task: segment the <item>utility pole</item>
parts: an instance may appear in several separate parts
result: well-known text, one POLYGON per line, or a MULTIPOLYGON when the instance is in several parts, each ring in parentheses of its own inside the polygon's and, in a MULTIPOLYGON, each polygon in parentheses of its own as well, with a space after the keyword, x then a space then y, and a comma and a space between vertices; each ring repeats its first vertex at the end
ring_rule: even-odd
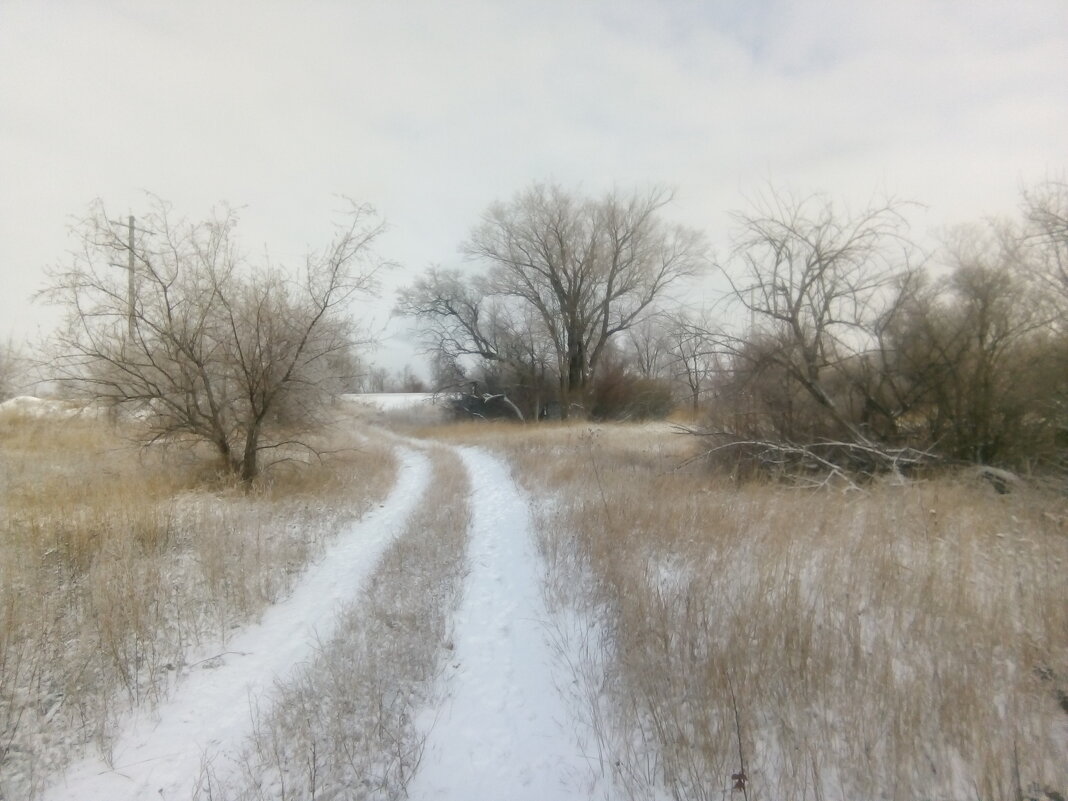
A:
MULTIPOLYGON (((133 341, 136 331, 136 315, 135 311, 136 295, 135 266, 136 262, 135 253, 135 234, 138 230, 135 226, 135 219, 134 215, 129 215, 125 224, 128 232, 126 244, 128 258, 125 267, 128 273, 127 298, 127 341, 133 341)), ((125 223, 115 220, 107 220, 111 225, 119 226, 125 223)), ((142 228, 140 233, 153 233, 142 228)), ((112 266, 122 267, 123 265, 112 262, 112 266)), ((121 241, 116 234, 116 244, 121 241)))
POLYGON ((135 217, 131 214, 128 218, 128 301, 128 336, 130 341, 134 340, 135 330, 135 270, 134 247, 135 217))

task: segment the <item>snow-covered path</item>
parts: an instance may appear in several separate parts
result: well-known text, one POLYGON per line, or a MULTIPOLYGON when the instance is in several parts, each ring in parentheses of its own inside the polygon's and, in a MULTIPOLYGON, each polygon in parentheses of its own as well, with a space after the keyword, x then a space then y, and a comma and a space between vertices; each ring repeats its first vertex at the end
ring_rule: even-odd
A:
POLYGON ((572 680, 550 648, 546 625, 548 617, 542 593, 542 563, 534 544, 527 501, 511 479, 508 465, 479 449, 464 448, 459 450, 472 482, 469 566, 462 605, 457 613, 454 638, 446 676, 446 700, 428 737, 421 765, 407 788, 411 799, 538 801, 589 798, 592 772, 575 737, 570 712, 557 687, 572 680))
POLYGON ((356 597, 363 582, 423 496, 431 475, 429 458, 410 449, 400 448, 401 463, 396 485, 383 504, 339 536, 318 563, 310 567, 288 599, 268 609, 260 621, 242 630, 225 644, 204 650, 202 658, 225 652, 221 659, 193 668, 172 697, 155 712, 131 717, 113 751, 113 768, 109 768, 98 755, 76 762, 44 797, 50 801, 112 801, 154 799, 188 801, 204 761, 215 759, 214 769, 225 772, 225 751, 239 748, 249 733, 252 719, 250 707, 267 699, 276 681, 284 678, 298 665, 313 655, 317 642, 329 640, 336 624, 338 607, 356 597))

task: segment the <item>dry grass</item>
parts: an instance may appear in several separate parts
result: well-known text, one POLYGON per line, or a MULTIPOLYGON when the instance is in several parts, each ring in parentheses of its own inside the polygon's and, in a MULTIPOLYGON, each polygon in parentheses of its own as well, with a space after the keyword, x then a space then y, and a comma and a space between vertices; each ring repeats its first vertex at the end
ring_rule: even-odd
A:
POLYGON ((447 650, 451 615, 459 602, 464 571, 469 513, 466 499, 470 491, 466 473, 456 454, 439 448, 433 452, 433 476, 430 489, 402 535, 388 548, 360 598, 343 612, 336 636, 321 647, 314 662, 281 687, 268 712, 255 712, 255 732, 242 757, 240 779, 236 782, 219 781, 206 765, 200 796, 235 799, 404 798, 406 785, 419 764, 429 725, 416 717, 435 706, 436 678, 447 650))
POLYGON ((758 484, 734 486, 701 472, 673 472, 688 442, 662 428, 575 425, 544 427, 452 427, 440 436, 477 442, 506 451, 533 492, 553 500, 541 506, 543 546, 551 564, 551 594, 559 608, 597 619, 599 637, 579 671, 606 767, 630 797, 645 798, 664 786, 678 799, 722 798, 744 767, 747 798, 943 799, 1055 798, 1068 792, 1068 509, 1063 499, 1028 491, 999 497, 987 487, 948 478, 902 486, 879 485, 860 493, 805 492, 758 484))
POLYGON ((0 419, 0 798, 31 798, 47 778, 85 743, 96 743, 107 755, 117 717, 131 706, 158 701, 182 671, 186 649, 208 638, 218 638, 287 592, 299 570, 341 524, 384 495, 394 478, 387 448, 348 437, 350 448, 300 470, 281 464, 251 495, 217 483, 204 490, 203 463, 192 454, 172 449, 138 449, 104 421, 76 418, 59 420, 7 415, 0 419))

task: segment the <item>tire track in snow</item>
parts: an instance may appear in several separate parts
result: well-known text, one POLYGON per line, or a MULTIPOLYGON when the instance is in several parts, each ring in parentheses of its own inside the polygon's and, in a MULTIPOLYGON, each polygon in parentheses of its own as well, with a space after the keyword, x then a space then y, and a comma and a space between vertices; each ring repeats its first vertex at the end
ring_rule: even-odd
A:
POLYGON ((311 657, 318 642, 331 639, 341 604, 354 599, 389 543, 401 531, 429 484, 431 472, 429 457, 401 445, 397 483, 383 504, 342 532, 317 562, 309 567, 288 599, 267 609, 258 623, 247 626, 221 646, 204 652, 205 657, 225 650, 222 666, 194 668, 171 697, 154 712, 141 712, 130 717, 113 750, 113 769, 98 756, 85 758, 73 764, 43 797, 49 801, 189 800, 205 759, 212 759, 215 772, 226 771, 223 755, 228 748, 239 748, 250 732, 253 705, 266 703, 276 682, 285 678, 297 664, 311 657))
POLYGON ((542 591, 542 560, 535 547, 527 499, 515 485, 505 462, 479 449, 461 448, 460 453, 472 483, 469 573, 454 628, 453 649, 446 672, 446 700, 427 738, 422 761, 407 789, 410 799, 541 801, 590 798, 590 762, 583 757, 574 732, 572 714, 557 688, 573 681, 569 672, 561 665, 548 641, 548 615, 542 591))

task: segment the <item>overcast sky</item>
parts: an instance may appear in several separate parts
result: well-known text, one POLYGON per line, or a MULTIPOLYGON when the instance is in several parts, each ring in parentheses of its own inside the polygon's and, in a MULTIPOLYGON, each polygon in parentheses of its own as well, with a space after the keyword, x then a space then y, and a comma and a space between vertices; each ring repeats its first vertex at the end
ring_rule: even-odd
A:
MULTIPOLYGON (((1068 4, 1067 0, 755 2, 416 2, 70 2, 0 0, 0 336, 21 337, 51 327, 55 314, 29 301, 43 281, 42 267, 67 261, 69 222, 97 197, 118 217, 146 209, 145 190, 169 200, 180 215, 202 219, 219 200, 241 208, 240 240, 248 249, 291 264, 328 240, 339 194, 372 203, 391 224, 380 252, 402 263, 374 314, 384 324, 393 301, 391 289, 432 263, 458 264, 457 248, 487 206, 537 181, 553 180, 590 193, 663 184, 677 190, 668 218, 702 229, 720 250, 730 231, 727 214, 768 183, 803 193, 824 191, 856 208, 874 195, 890 194, 927 204, 913 220, 921 237, 945 225, 1017 211, 1020 187, 1063 174, 1068 163, 1068 4)), ((392 366, 405 356, 402 324, 377 360, 392 366)))

